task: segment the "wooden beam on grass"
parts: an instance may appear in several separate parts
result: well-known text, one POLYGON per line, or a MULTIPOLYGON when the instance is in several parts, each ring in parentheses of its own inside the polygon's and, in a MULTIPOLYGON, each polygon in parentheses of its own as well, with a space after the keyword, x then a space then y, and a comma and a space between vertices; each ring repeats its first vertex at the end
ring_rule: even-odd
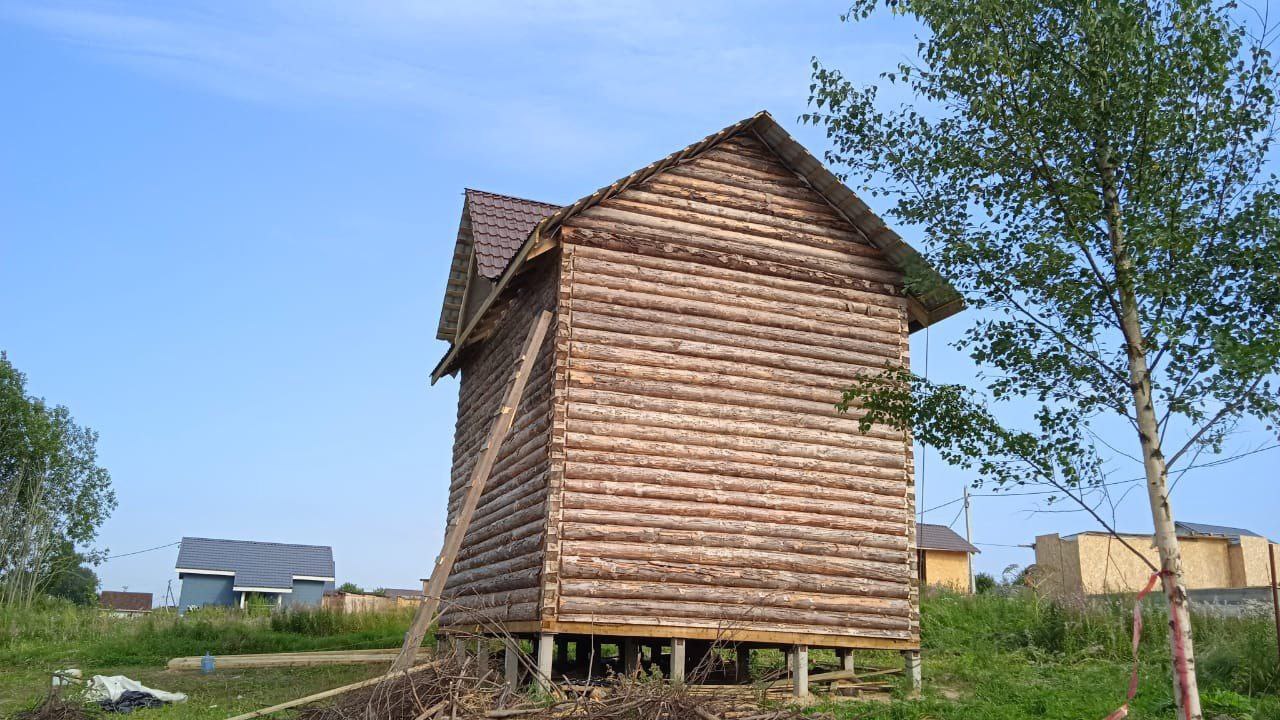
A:
POLYGON ((553 312, 543 310, 528 335, 517 361, 518 365, 471 476, 464 501, 454 521, 446 531, 445 541, 399 655, 391 666, 389 673, 401 671, 413 665, 424 637, 437 614, 444 588, 487 482, 501 446, 511 427, 537 355, 553 318, 553 312))
MULTIPOLYGON (((347 692, 379 684, 391 680, 386 674, 374 678, 346 685, 261 709, 229 718, 229 720, 250 720, 302 705, 333 697, 347 692)), ((406 669, 402 672, 406 675, 417 672, 436 666, 438 662, 435 661, 406 669)))

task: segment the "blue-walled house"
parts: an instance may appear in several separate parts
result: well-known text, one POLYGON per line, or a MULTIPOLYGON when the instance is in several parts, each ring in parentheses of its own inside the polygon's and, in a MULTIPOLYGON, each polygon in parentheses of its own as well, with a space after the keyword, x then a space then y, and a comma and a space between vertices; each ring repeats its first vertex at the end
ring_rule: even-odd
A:
POLYGON ((334 590, 335 566, 331 547, 265 542, 183 537, 175 566, 182 584, 179 602, 179 612, 208 605, 243 607, 250 603, 266 603, 284 607, 320 606, 325 592, 334 590))

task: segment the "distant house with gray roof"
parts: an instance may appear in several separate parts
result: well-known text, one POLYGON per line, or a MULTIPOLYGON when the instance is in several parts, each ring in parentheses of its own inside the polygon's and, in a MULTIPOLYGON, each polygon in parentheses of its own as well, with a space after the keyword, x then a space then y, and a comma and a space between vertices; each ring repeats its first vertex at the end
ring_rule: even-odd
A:
POLYGON ((243 607, 250 603, 267 603, 285 607, 319 606, 325 592, 334 590, 335 566, 331 547, 325 546, 219 539, 184 537, 181 542, 176 567, 182 584, 179 603, 180 611, 211 605, 243 607))

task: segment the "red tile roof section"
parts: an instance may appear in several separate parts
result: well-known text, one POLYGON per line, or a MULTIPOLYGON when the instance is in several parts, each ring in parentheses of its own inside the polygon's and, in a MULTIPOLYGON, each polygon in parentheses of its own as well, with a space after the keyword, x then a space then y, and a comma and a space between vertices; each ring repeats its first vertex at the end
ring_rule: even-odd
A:
POLYGON ((499 277, 534 227, 544 218, 559 210, 559 206, 508 196, 468 189, 466 193, 471 223, 472 236, 478 269, 481 275, 491 280, 499 277))
POLYGON ((99 606, 106 609, 126 611, 151 611, 153 597, 151 593, 116 591, 102 591, 99 596, 99 606))

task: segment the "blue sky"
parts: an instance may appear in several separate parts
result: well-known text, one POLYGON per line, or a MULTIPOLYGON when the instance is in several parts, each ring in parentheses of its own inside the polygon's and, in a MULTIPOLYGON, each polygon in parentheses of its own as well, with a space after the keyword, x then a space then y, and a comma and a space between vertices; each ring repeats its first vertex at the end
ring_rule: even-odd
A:
MULTIPOLYGON (((407 588, 428 571, 441 541, 456 391, 453 379, 429 387, 428 373, 446 347, 433 336, 465 186, 564 203, 764 107, 817 153, 825 147, 822 135, 794 122, 805 109, 811 55, 867 81, 915 48, 910 25, 882 17, 853 27, 839 23, 842 3, 730 2, 273 2, 240 3, 0 3, 0 84, 7 102, 0 129, 0 346, 29 377, 32 391, 71 408, 78 420, 100 432, 100 458, 112 473, 121 505, 100 533, 100 545, 118 554, 170 543, 184 534, 334 545, 340 581, 407 588)), ((1173 497, 1180 518, 1241 525, 1278 537, 1273 453, 1187 475, 1173 497)), ((1038 497, 975 498, 973 519, 984 571, 1031 561, 1028 544, 1037 533, 1092 528, 1081 514, 1044 513, 1038 497)), ((111 560, 99 569, 105 587, 163 593, 172 574, 176 547, 111 560)), ((963 382, 974 377, 971 363, 945 345, 970 321, 962 315, 929 332, 930 377, 963 382)), ((921 462, 926 508, 957 498, 966 478, 931 457, 921 462)), ((1117 509, 1122 527, 1144 531, 1151 522, 1139 487, 1117 509)), ((952 523, 958 504, 929 513, 932 522, 952 523)), ((926 334, 913 337, 913 355, 922 370, 926 334)))

